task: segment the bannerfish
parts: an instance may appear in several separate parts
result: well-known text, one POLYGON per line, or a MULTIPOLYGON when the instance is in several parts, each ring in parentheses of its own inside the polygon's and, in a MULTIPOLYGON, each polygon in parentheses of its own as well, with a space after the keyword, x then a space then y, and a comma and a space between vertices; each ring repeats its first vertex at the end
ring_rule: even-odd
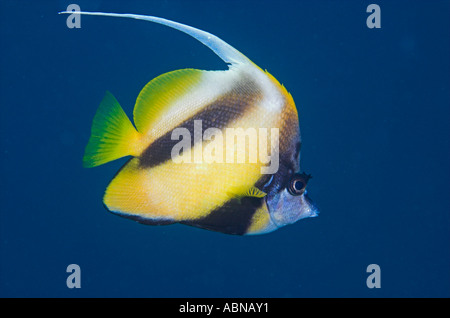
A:
POLYGON ((111 93, 106 93, 94 117, 90 136, 83 159, 84 167, 94 167, 127 156, 132 156, 115 176, 106 189, 103 200, 105 207, 111 212, 144 224, 157 225, 180 223, 220 232, 239 235, 267 233, 304 218, 318 216, 318 210, 307 194, 306 186, 311 176, 300 172, 300 150, 301 142, 297 108, 291 95, 270 73, 260 68, 239 51, 216 36, 193 27, 158 17, 139 15, 95 12, 65 11, 59 13, 131 18, 158 23, 181 31, 193 37, 208 47, 228 65, 228 70, 209 71, 194 69, 180 69, 163 74, 148 82, 138 95, 133 113, 134 126, 111 93))

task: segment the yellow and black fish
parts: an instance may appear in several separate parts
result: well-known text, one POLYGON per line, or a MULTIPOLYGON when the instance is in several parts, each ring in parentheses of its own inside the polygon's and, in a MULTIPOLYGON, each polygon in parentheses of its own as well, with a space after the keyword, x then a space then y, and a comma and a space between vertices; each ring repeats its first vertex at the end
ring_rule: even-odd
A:
POLYGON ((139 15, 92 12, 79 12, 79 14, 132 18, 163 24, 188 34, 208 47, 230 66, 227 71, 208 71, 193 69, 182 69, 163 74, 149 82, 142 90, 137 98, 133 114, 134 126, 115 98, 107 92, 93 120, 91 136, 86 149, 83 161, 85 167, 94 167, 125 156, 133 156, 116 175, 107 188, 103 201, 108 210, 119 215, 142 223, 155 225, 181 223, 230 234, 258 234, 267 233, 303 218, 317 216, 317 210, 306 194, 305 188, 310 176, 300 172, 299 161, 301 144, 297 110, 292 97, 274 77, 261 69, 240 52, 214 35, 183 24, 156 17, 139 15))

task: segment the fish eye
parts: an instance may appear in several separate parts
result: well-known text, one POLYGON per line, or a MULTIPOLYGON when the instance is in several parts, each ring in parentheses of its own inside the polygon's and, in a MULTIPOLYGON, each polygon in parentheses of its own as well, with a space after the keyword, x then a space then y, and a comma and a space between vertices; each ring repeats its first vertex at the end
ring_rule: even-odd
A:
POLYGON ((293 184, 293 189, 297 191, 301 191, 304 187, 304 185, 302 181, 300 180, 295 180, 293 184))
POLYGON ((297 196, 302 195, 305 191, 306 185, 311 176, 304 174, 296 174, 291 179, 287 188, 290 194, 294 196, 297 196))

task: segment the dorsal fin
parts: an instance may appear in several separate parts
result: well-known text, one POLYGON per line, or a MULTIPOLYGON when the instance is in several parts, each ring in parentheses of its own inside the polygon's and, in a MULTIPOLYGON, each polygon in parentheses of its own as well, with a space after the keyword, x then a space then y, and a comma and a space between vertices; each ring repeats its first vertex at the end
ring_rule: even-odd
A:
POLYGON ((157 17, 141 15, 95 12, 71 11, 63 11, 58 14, 77 14, 90 15, 103 16, 116 17, 129 18, 143 20, 165 25, 183 32, 195 38, 209 48, 225 62, 232 64, 253 64, 248 58, 230 45, 214 35, 187 25, 186 25, 169 20, 157 17))
POLYGON ((154 124, 156 121, 160 120, 161 113, 171 105, 174 101, 182 96, 200 81, 202 75, 205 71, 193 69, 183 69, 166 73, 159 76, 152 80, 142 89, 137 98, 133 114, 135 124, 138 131, 145 134, 154 124))

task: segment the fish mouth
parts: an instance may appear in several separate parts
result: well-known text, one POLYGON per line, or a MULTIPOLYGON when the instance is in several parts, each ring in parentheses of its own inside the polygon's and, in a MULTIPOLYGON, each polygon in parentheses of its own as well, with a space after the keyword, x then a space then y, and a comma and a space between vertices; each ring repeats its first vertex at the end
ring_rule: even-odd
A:
MULTIPOLYGON (((274 202, 270 202, 267 199, 266 203, 268 207, 270 218, 273 224, 278 228, 290 224, 292 224, 302 219, 313 217, 318 217, 319 211, 316 205, 308 196, 305 192, 302 196, 293 197, 290 195, 275 199, 274 202)), ((283 190, 287 193, 287 189, 283 190)))
POLYGON ((304 198, 309 208, 310 212, 309 218, 310 217, 316 217, 318 216, 320 212, 317 206, 312 199, 310 199, 308 195, 305 192, 304 197, 304 198))

